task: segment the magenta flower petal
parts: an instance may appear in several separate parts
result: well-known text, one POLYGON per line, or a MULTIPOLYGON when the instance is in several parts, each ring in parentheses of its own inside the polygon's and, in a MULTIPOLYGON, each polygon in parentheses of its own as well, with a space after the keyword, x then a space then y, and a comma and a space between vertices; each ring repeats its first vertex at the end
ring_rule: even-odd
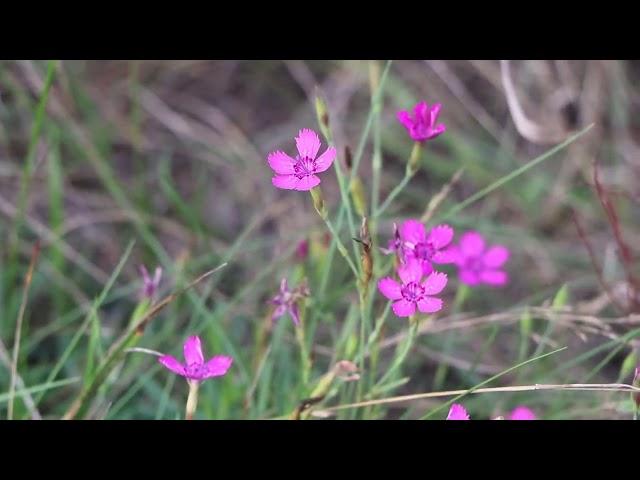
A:
POLYGON ((484 253, 483 260, 485 266, 491 268, 498 268, 502 266, 508 259, 510 255, 509 251, 505 246, 497 245, 490 248, 484 253))
POLYGON ((304 158, 305 157, 315 159, 320 148, 320 140, 316 132, 312 130, 308 129, 301 129, 296 139, 296 143, 299 155, 304 158))
POLYGON ((447 264, 455 262, 458 254, 456 250, 452 248, 454 247, 450 247, 443 250, 436 251, 433 255, 432 260, 434 263, 441 264, 447 264))
POLYGON ((464 234, 460 239, 460 248, 465 256, 473 256, 471 257, 479 256, 484 250, 485 246, 485 242, 483 237, 477 232, 473 231, 464 234))
POLYGON ((316 173, 320 173, 325 171, 331 167, 336 156, 336 149, 333 147, 329 147, 325 152, 316 159, 316 173))
POLYGON ((424 290, 424 295, 434 295, 440 293, 444 289, 447 284, 448 280, 446 273, 434 272, 430 274, 423 284, 424 290))
POLYGON ((421 101, 413 108, 413 118, 407 111, 401 111, 397 113, 397 117, 400 122, 407 130, 411 138, 417 142, 422 142, 436 137, 444 132, 446 128, 444 124, 435 125, 439 113, 441 108, 441 104, 434 104, 430 109, 426 102, 421 101))
POLYGON ((282 151, 276 151, 268 154, 268 162, 271 168, 278 174, 283 175, 287 175, 294 174, 294 168, 295 160, 282 151))
POLYGON ((222 355, 212 357, 204 366, 205 370, 204 378, 210 378, 225 375, 232 364, 233 360, 231 357, 222 355))
POLYGON ((478 275, 475 271, 463 269, 464 270, 460 270, 459 278, 461 283, 471 286, 474 286, 480 283, 480 279, 478 275))
POLYGON ((423 297, 422 299, 418 300, 417 305, 420 312, 425 313, 433 313, 437 312, 441 310, 444 302, 440 299, 435 297, 423 297))
POLYGON ((182 376, 186 376, 184 367, 177 359, 172 356, 168 355, 164 355, 159 358, 159 362, 164 366, 173 372, 177 374, 182 376))
POLYGON ((420 262, 415 260, 411 260, 405 264, 399 266, 397 272, 404 285, 413 282, 419 282, 422 276, 422 266, 420 262))
POLYGON ((283 189, 290 189, 288 190, 294 189, 298 183, 298 178, 294 175, 277 175, 272 178, 272 184, 277 187, 283 189))
POLYGON ((415 312, 416 308, 416 304, 405 299, 396 301, 392 304, 392 308, 395 314, 399 317, 408 317, 412 316, 415 312))
POLYGON ((482 282, 492 286, 500 286, 505 285, 508 281, 508 276, 506 272, 498 270, 487 270, 480 272, 479 276, 482 282))
POLYGON ((294 325, 299 326, 300 322, 299 312, 297 304, 293 303, 289 308, 289 312, 293 321, 294 325))
POLYGON ((432 131, 432 138, 440 135, 446 132, 446 126, 443 124, 438 124, 432 131))
POLYGON ((378 283, 378 287, 380 291, 384 296, 390 300, 398 300, 403 298, 401 291, 401 287, 399 283, 390 277, 386 277, 381 279, 378 283))
POLYGON ((438 116, 442 107, 443 106, 439 103, 435 103, 437 104, 433 104, 429 111, 429 122, 431 125, 435 125, 438 116))
POLYGON ((426 261, 422 261, 421 263, 423 276, 427 276, 431 274, 433 271, 433 267, 430 262, 426 261))
POLYGON ((194 364, 197 365, 202 365, 204 362, 204 358, 201 346, 201 342, 199 336, 190 336, 184 344, 184 356, 187 366, 194 364))
POLYGON ((272 315, 272 321, 274 321, 283 316, 287 311, 287 306, 283 304, 284 305, 279 305, 274 311, 272 315))
POLYGON ((426 230, 424 225, 420 222, 416 220, 407 220, 400 226, 400 235, 403 240, 410 243, 415 244, 426 241, 426 230))
POLYGON ((451 242, 453 238, 454 232, 452 228, 448 225, 438 225, 431 229, 427 238, 427 241, 432 243, 433 247, 436 249, 440 249, 447 246, 451 242))
POLYGON ((315 187, 321 183, 321 181, 319 177, 315 175, 309 175, 299 179, 295 187, 295 190, 302 191, 306 191, 310 190, 315 187))
POLYGON ((511 413, 508 420, 536 420, 537 418, 533 411, 526 407, 522 406, 517 406, 511 413))
POLYGON ((465 408, 460 404, 452 404, 446 420, 471 420, 465 408))
POLYGON ((400 111, 397 113, 397 117, 401 124, 407 129, 411 129, 413 125, 413 121, 412 121, 408 112, 406 111, 400 111))

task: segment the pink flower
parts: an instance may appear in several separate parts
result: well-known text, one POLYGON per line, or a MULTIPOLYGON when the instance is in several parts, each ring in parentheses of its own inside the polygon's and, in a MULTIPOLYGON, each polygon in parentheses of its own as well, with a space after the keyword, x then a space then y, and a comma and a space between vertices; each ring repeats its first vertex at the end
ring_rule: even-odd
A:
POLYGON ((526 407, 522 406, 517 406, 511 413, 508 418, 510 420, 536 420, 536 416, 533 411, 526 407))
POLYGON ((159 362, 171 371, 188 379, 199 382, 209 378, 225 375, 230 367, 233 361, 231 357, 221 355, 215 356, 205 362, 201 346, 201 342, 199 336, 191 336, 184 342, 184 352, 185 364, 180 363, 177 359, 169 355, 164 355, 159 358, 159 362))
POLYGON ((284 277, 281 281, 279 293, 269 302, 277 306, 272 315, 272 320, 274 321, 287 313, 289 313, 295 325, 298 326, 300 321, 297 301, 304 297, 308 297, 310 293, 305 281, 293 290, 289 290, 287 279, 284 277))
POLYGON ((414 118, 406 111, 401 111, 397 113, 397 118, 408 131, 410 136, 414 141, 421 142, 434 138, 445 132, 446 128, 444 124, 435 125, 439 113, 441 108, 441 104, 434 104, 430 109, 426 102, 422 101, 414 106, 414 118))
POLYGON ((296 140, 298 154, 295 159, 280 151, 271 152, 268 156, 268 163, 276 174, 272 179, 273 185, 279 188, 303 191, 308 191, 320 184, 321 180, 316 174, 326 171, 332 164, 336 156, 336 151, 335 147, 329 147, 322 155, 317 156, 321 145, 318 135, 310 129, 301 129, 296 140))
POLYGON ((439 225, 432 228, 428 234, 423 224, 417 220, 407 220, 402 225, 399 232, 401 247, 400 257, 405 263, 412 259, 418 260, 423 270, 423 274, 427 275, 433 270, 431 262, 439 264, 450 263, 454 260, 447 247, 453 239, 454 233, 453 229, 447 225, 439 225))
POLYGON ((143 285, 141 293, 141 297, 146 299, 152 300, 158 290, 162 275, 162 268, 158 266, 155 270, 153 278, 150 277, 148 272, 145 266, 141 264, 140 268, 140 272, 143 278, 143 285))
POLYGON ((446 420, 471 420, 465 408, 460 404, 452 404, 447 417, 446 420))
POLYGON ((500 286, 505 285, 508 281, 508 274, 504 271, 500 269, 508 259, 510 255, 509 251, 506 247, 499 245, 493 246, 487 249, 485 243, 485 239, 477 232, 471 231, 463 234, 457 246, 452 247, 452 254, 453 260, 459 268, 460 281, 465 284, 472 286, 482 283, 494 286, 500 286))
POLYGON ((309 254, 309 243, 306 239, 299 242, 296 248, 295 255, 297 260, 302 261, 306 260, 309 254))
POLYGON ((417 309, 423 313, 433 313, 439 311, 443 305, 442 299, 431 296, 441 292, 447 284, 447 274, 434 272, 429 275, 424 282, 420 283, 423 273, 420 263, 415 260, 398 267, 398 274, 403 284, 389 277, 382 278, 378 283, 378 288, 387 299, 396 301, 391 305, 394 312, 398 317, 411 317, 417 309))

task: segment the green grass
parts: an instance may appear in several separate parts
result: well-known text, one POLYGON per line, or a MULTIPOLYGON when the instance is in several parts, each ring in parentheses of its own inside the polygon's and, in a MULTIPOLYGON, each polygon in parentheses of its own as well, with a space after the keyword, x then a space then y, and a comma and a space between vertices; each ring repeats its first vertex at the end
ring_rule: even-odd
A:
MULTIPOLYGON (((329 141, 338 153, 333 169, 321 174, 327 223, 318 214, 308 193, 274 189, 265 156, 272 150, 295 151, 294 137, 301 127, 320 131, 313 102, 283 62, 197 62, 188 67, 172 62, 1 62, 0 68, 0 338, 11 359, 25 276, 35 240, 43 242, 22 322, 16 372, 26 387, 14 390, 12 418, 31 417, 23 398, 30 397, 43 418, 61 418, 79 401, 78 417, 114 419, 183 419, 189 385, 160 365, 154 355, 125 351, 134 342, 131 322, 150 307, 140 304, 138 265, 163 266, 164 274, 159 299, 180 291, 152 320, 134 344, 181 358, 184 339, 200 334, 206 355, 229 354, 235 361, 228 374, 202 383, 196 419, 290 418, 297 410, 303 419, 323 411, 338 419, 445 418, 449 404, 461 401, 476 419, 505 415, 516 405, 529 405, 541 418, 601 418, 597 405, 619 402, 611 418, 632 418, 630 394, 612 391, 502 391, 445 398, 437 392, 537 384, 630 383, 631 367, 622 364, 637 349, 638 321, 605 300, 597 310, 592 302, 604 293, 571 218, 572 211, 578 215, 611 284, 626 280, 614 237, 592 187, 591 159, 597 158, 613 197, 623 234, 635 252, 638 190, 624 156, 629 145, 621 139, 632 117, 625 106, 635 84, 623 64, 611 64, 611 78, 621 91, 598 118, 588 118, 560 144, 540 147, 522 139, 513 128, 501 90, 480 89, 470 79, 482 74, 468 61, 449 64, 473 97, 504 130, 504 138, 496 139, 475 122, 468 110, 423 62, 305 62, 298 64, 318 85, 329 112, 329 141), (464 230, 479 230, 491 244, 506 244, 511 251, 508 287, 461 289, 452 265, 437 267, 449 275, 442 312, 410 320, 397 318, 376 288, 377 279, 393 274, 394 260, 380 253, 393 234, 392 223, 422 216, 431 200, 462 166, 465 171, 437 209, 428 226, 446 222, 456 229, 456 240, 464 230), (413 144, 394 115, 422 99, 443 104, 440 121, 447 123, 447 133, 423 145, 417 172, 405 173, 413 144), (293 287, 306 278, 312 291, 304 306, 304 331, 296 330, 288 316, 271 323, 272 299, 285 276, 293 287), (362 220, 356 200, 364 205, 372 238, 373 276, 365 286, 359 230, 362 220), (360 379, 349 383, 331 372, 341 359, 358 365, 360 379), (426 392, 426 397, 392 404, 384 399, 426 392), (182 289, 206 271, 227 265, 182 293, 182 289), (309 242, 309 256, 301 260, 295 253, 301 240, 309 242), (354 146, 351 170, 345 164, 344 146, 354 146), (300 413, 301 405, 313 395, 323 399, 300 413), (354 197, 354 182, 362 182, 364 197, 354 197), (364 408, 331 408, 370 401, 364 408), (474 325, 461 323, 471 317, 485 321, 474 325), (553 188, 563 193, 556 200, 549 196, 553 188)), ((0 364, 0 419, 9 415, 11 360, 0 364)))

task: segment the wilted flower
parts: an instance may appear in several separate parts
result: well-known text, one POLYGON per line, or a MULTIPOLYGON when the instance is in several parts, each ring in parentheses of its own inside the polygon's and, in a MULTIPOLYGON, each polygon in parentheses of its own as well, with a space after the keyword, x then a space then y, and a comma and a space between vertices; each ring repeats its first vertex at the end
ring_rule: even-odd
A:
POLYGON ((297 302, 301 299, 309 296, 310 292, 305 281, 293 290, 289 290, 287 279, 283 278, 281 281, 279 293, 271 300, 271 303, 277 306, 272 315, 272 319, 274 321, 289 312, 290 315, 295 325, 300 325, 299 312, 297 302))
POLYGON ((145 266, 141 265, 139 269, 143 279, 143 285, 141 293, 142 298, 146 298, 152 300, 155 296, 158 290, 162 275, 162 268, 158 266, 155 270, 153 278, 151 278, 145 266))
POLYGON ((429 108, 426 102, 422 101, 415 105, 412 118, 410 114, 406 111, 401 111, 397 113, 397 118, 408 131, 409 135, 414 141, 421 142, 437 137, 446 131, 446 126, 443 124, 436 125, 437 118, 441 108, 441 104, 434 104, 429 108))

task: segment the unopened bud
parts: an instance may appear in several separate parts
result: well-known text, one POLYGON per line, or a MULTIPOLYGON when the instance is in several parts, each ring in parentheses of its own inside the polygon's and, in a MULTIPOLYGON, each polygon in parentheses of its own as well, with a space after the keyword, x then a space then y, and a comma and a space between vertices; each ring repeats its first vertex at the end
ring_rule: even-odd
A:
POLYGON ((407 175, 414 175, 418 170, 420 166, 421 148, 421 142, 415 142, 407 165, 407 175))
POLYGON ((359 177, 355 176, 350 185, 351 194, 356 211, 358 215, 362 216, 366 216, 366 211, 367 205, 366 196, 363 184, 359 177))
POLYGON ((338 362, 335 367, 336 377, 344 381, 355 381, 360 379, 357 366, 352 362, 345 360, 338 362))
POLYGON ((350 174, 352 168, 353 162, 352 154, 351 150, 349 146, 345 146, 344 151, 344 162, 348 173, 350 174))
POLYGON ((318 88, 316 88, 316 93, 315 104, 317 119, 319 125, 322 133, 327 141, 327 142, 331 143, 332 141, 330 127, 329 116, 326 102, 322 97, 318 88))
POLYGON ((318 186, 310 190, 312 198, 314 207, 320 216, 324 219, 326 219, 328 215, 325 205, 321 188, 318 186))

